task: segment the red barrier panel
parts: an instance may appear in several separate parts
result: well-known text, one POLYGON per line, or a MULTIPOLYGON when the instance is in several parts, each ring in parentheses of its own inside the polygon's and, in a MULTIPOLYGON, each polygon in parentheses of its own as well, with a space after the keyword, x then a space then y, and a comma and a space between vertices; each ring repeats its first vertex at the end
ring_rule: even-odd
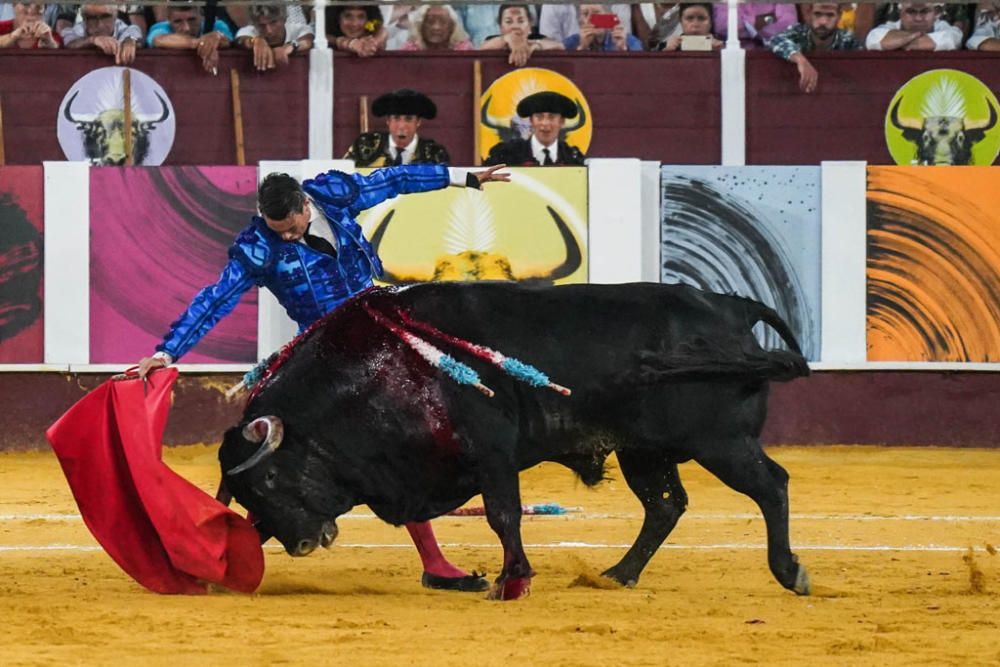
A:
MULTIPOLYGON (((719 59, 717 54, 539 54, 530 65, 554 70, 572 79, 588 99, 596 126, 589 154, 600 157, 628 156, 674 163, 717 164, 721 156, 720 131, 719 59)), ((150 50, 140 52, 134 67, 155 79, 169 95, 177 114, 176 139, 165 165, 211 165, 235 163, 229 69, 239 71, 247 164, 263 159, 300 159, 308 157, 308 57, 294 57, 288 69, 262 74, 252 70, 248 52, 233 50, 220 52, 219 76, 207 75, 191 53, 150 50)), ((338 53, 335 60, 334 91, 335 158, 341 156, 359 132, 358 99, 363 93, 371 100, 390 89, 405 87, 421 89, 433 97, 439 108, 438 119, 426 123, 424 133, 447 145, 455 163, 472 163, 473 129, 472 90, 474 60, 481 60, 484 88, 511 69, 505 53, 462 53, 394 53, 363 60, 338 53)), ((0 77, 8 164, 28 164, 65 159, 56 137, 56 120, 60 102, 73 83, 91 70, 113 65, 108 57, 89 53, 4 50, 0 52, 0 77)), ((384 127, 382 120, 373 119, 372 130, 384 127)))
MULTIPOLYGON (((873 164, 891 163, 882 128, 888 104, 898 88, 915 75, 935 68, 951 68, 970 73, 994 91, 1000 91, 1000 55, 974 52, 918 53, 859 52, 810 55, 820 75, 819 91, 809 96, 798 91, 796 68, 765 50, 747 51, 747 164, 817 164, 823 160, 866 160, 873 164)), ((721 157, 720 59, 718 53, 630 53, 626 54, 540 53, 532 57, 531 66, 551 69, 571 78, 587 98, 594 118, 594 135, 588 154, 595 157, 637 157, 672 164, 719 164, 721 157)), ((135 67, 156 79, 172 99, 178 119, 175 145, 165 164, 235 164, 229 70, 235 67, 240 74, 247 162, 308 157, 308 57, 296 56, 286 70, 261 74, 252 69, 248 52, 233 50, 221 53, 219 76, 207 75, 190 52, 141 51, 135 67)), ((366 94, 370 100, 392 88, 413 87, 428 93, 439 105, 438 118, 425 124, 423 133, 447 145, 455 163, 471 163, 473 156, 472 111, 473 61, 481 60, 484 88, 512 69, 503 53, 456 52, 441 54, 396 52, 367 59, 337 53, 334 68, 334 123, 335 157, 341 157, 359 131, 359 97, 366 94)), ((0 77, 8 164, 28 164, 64 159, 56 138, 55 121, 61 99, 74 81, 93 69, 112 65, 107 57, 91 53, 2 50, 0 54, 0 77)), ((383 128, 382 121, 374 118, 371 129, 383 128)))
MULTIPOLYGON (((231 165, 236 163, 229 70, 235 68, 239 73, 247 164, 253 164, 262 159, 302 159, 308 157, 308 57, 293 57, 288 67, 280 71, 261 74, 252 69, 249 52, 233 50, 220 52, 219 74, 215 77, 203 71, 193 52, 141 50, 133 67, 156 80, 169 96, 177 116, 175 140, 165 165, 231 165)), ((60 103, 74 82, 92 70, 115 65, 112 58, 90 52, 0 49, 0 91, 2 98, 7 164, 35 164, 66 159, 57 140, 56 123, 60 103)))
POLYGON ((975 76, 995 93, 1000 93, 1000 55, 964 51, 937 53, 891 52, 839 52, 808 55, 820 75, 816 93, 806 94, 799 92, 797 67, 765 51, 752 51, 747 54, 747 164, 792 165, 817 164, 824 160, 863 160, 873 164, 894 164, 886 145, 884 127, 886 114, 893 96, 911 78, 932 69, 956 69, 975 76))

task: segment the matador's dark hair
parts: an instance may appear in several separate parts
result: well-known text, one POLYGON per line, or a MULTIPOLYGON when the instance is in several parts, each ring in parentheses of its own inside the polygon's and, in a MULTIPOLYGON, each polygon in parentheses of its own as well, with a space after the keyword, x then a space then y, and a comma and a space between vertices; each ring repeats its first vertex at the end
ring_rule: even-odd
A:
POLYGON ((272 173, 267 175, 258 188, 258 207, 261 213, 272 220, 282 220, 292 213, 302 213, 306 197, 298 181, 286 173, 272 173))

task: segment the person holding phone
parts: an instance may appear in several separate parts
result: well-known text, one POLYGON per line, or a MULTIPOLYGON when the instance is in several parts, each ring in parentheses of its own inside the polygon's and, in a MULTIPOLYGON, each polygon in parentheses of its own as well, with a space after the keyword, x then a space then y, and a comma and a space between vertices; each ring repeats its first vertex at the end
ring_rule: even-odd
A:
POLYGON ((14 18, 7 21, 0 21, 0 48, 20 48, 24 49, 47 48, 59 48, 61 41, 61 37, 53 32, 50 27, 42 19, 45 8, 44 4, 29 1, 18 1, 14 5, 14 18))
POLYGON ((723 42, 714 36, 713 9, 711 3, 681 3, 679 11, 679 32, 660 42, 654 50, 674 51, 679 50, 712 50, 719 49, 723 46, 723 42), (687 46, 684 37, 699 38, 704 39, 708 48, 693 49, 687 46))
POLYGON ((607 5, 597 4, 580 4, 579 9, 579 32, 566 38, 564 45, 567 50, 606 52, 617 51, 642 51, 643 47, 640 40, 626 31, 625 27, 615 14, 611 12, 607 5))

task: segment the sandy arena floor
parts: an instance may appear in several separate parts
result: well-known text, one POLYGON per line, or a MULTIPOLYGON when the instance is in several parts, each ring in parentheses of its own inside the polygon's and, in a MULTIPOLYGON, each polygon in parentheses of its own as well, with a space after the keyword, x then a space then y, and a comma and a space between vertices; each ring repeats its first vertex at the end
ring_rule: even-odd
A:
MULTIPOLYGON (((554 502, 581 510, 562 516, 525 517, 524 534, 536 573, 530 598, 512 603, 489 602, 480 595, 433 592, 419 587, 419 563, 404 531, 378 522, 363 507, 341 521, 338 545, 300 560, 269 547, 265 579, 257 595, 217 593, 195 597, 157 596, 136 585, 100 550, 81 521, 54 457, 46 453, 0 455, 0 665, 143 665, 348 664, 353 666, 578 665, 997 665, 1000 661, 1000 560, 993 546, 1000 542, 1000 451, 917 448, 824 447, 771 449, 770 454, 791 472, 792 543, 812 575, 815 595, 800 598, 778 586, 766 568, 762 519, 753 505, 692 464, 681 469, 690 498, 689 510, 634 589, 600 589, 595 574, 616 561, 638 531, 640 507, 618 476, 591 491, 563 468, 544 465, 521 476, 525 503, 554 502)), ((434 522, 439 537, 456 564, 497 573, 502 553, 483 517, 445 517, 434 522)), ((212 447, 186 447, 168 451, 167 463, 211 493, 219 474, 212 447)))

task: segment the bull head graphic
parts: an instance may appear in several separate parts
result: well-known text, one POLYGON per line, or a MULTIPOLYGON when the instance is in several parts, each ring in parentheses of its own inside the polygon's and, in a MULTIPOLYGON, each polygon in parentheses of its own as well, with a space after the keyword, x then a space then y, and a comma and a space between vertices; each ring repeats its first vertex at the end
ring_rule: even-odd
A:
MULTIPOLYGON (((517 121, 519 117, 515 115, 512 116, 509 124, 505 125, 497 118, 490 113, 489 108, 492 99, 492 95, 484 100, 481 111, 481 124, 497 132, 501 142, 530 137, 530 126, 523 129, 517 121)), ((568 134, 584 126, 587 118, 585 110, 578 100, 574 100, 577 107, 578 113, 572 124, 567 124, 560 130, 559 141, 565 141, 568 134)))
MULTIPOLYGON (((85 153, 93 166, 124 165, 126 161, 125 144, 124 110, 120 108, 107 108, 90 115, 74 115, 72 105, 80 91, 76 91, 70 98, 65 107, 64 115, 67 120, 73 123, 82 134, 85 153)), ((131 130, 133 141, 133 164, 142 165, 150 147, 150 132, 169 117, 170 111, 166 102, 157 91, 155 94, 161 105, 161 111, 158 116, 133 114, 131 125, 131 130)))
POLYGON ((890 113, 890 121, 894 127, 901 130, 904 138, 916 146, 916 165, 973 165, 972 147, 983 139, 987 131, 996 126, 998 118, 997 110, 987 97, 986 102, 989 109, 989 117, 983 120, 973 120, 967 117, 964 101, 957 86, 951 79, 943 78, 928 94, 922 109, 922 119, 899 116, 899 108, 903 100, 902 95, 893 106, 890 113))
MULTIPOLYGON (((431 280, 442 281, 504 280, 513 281, 537 281, 549 284, 573 274, 582 264, 581 250, 566 222, 551 206, 545 206, 560 234, 566 253, 564 261, 555 267, 533 274, 522 276, 515 275, 508 257, 489 251, 492 239, 482 243, 466 243, 477 247, 467 247, 440 258, 435 263, 433 273, 429 276, 399 276, 387 267, 380 280, 395 285, 404 285, 431 280)), ((371 243, 377 254, 383 238, 396 212, 391 209, 382 219, 372 234, 371 243)))

